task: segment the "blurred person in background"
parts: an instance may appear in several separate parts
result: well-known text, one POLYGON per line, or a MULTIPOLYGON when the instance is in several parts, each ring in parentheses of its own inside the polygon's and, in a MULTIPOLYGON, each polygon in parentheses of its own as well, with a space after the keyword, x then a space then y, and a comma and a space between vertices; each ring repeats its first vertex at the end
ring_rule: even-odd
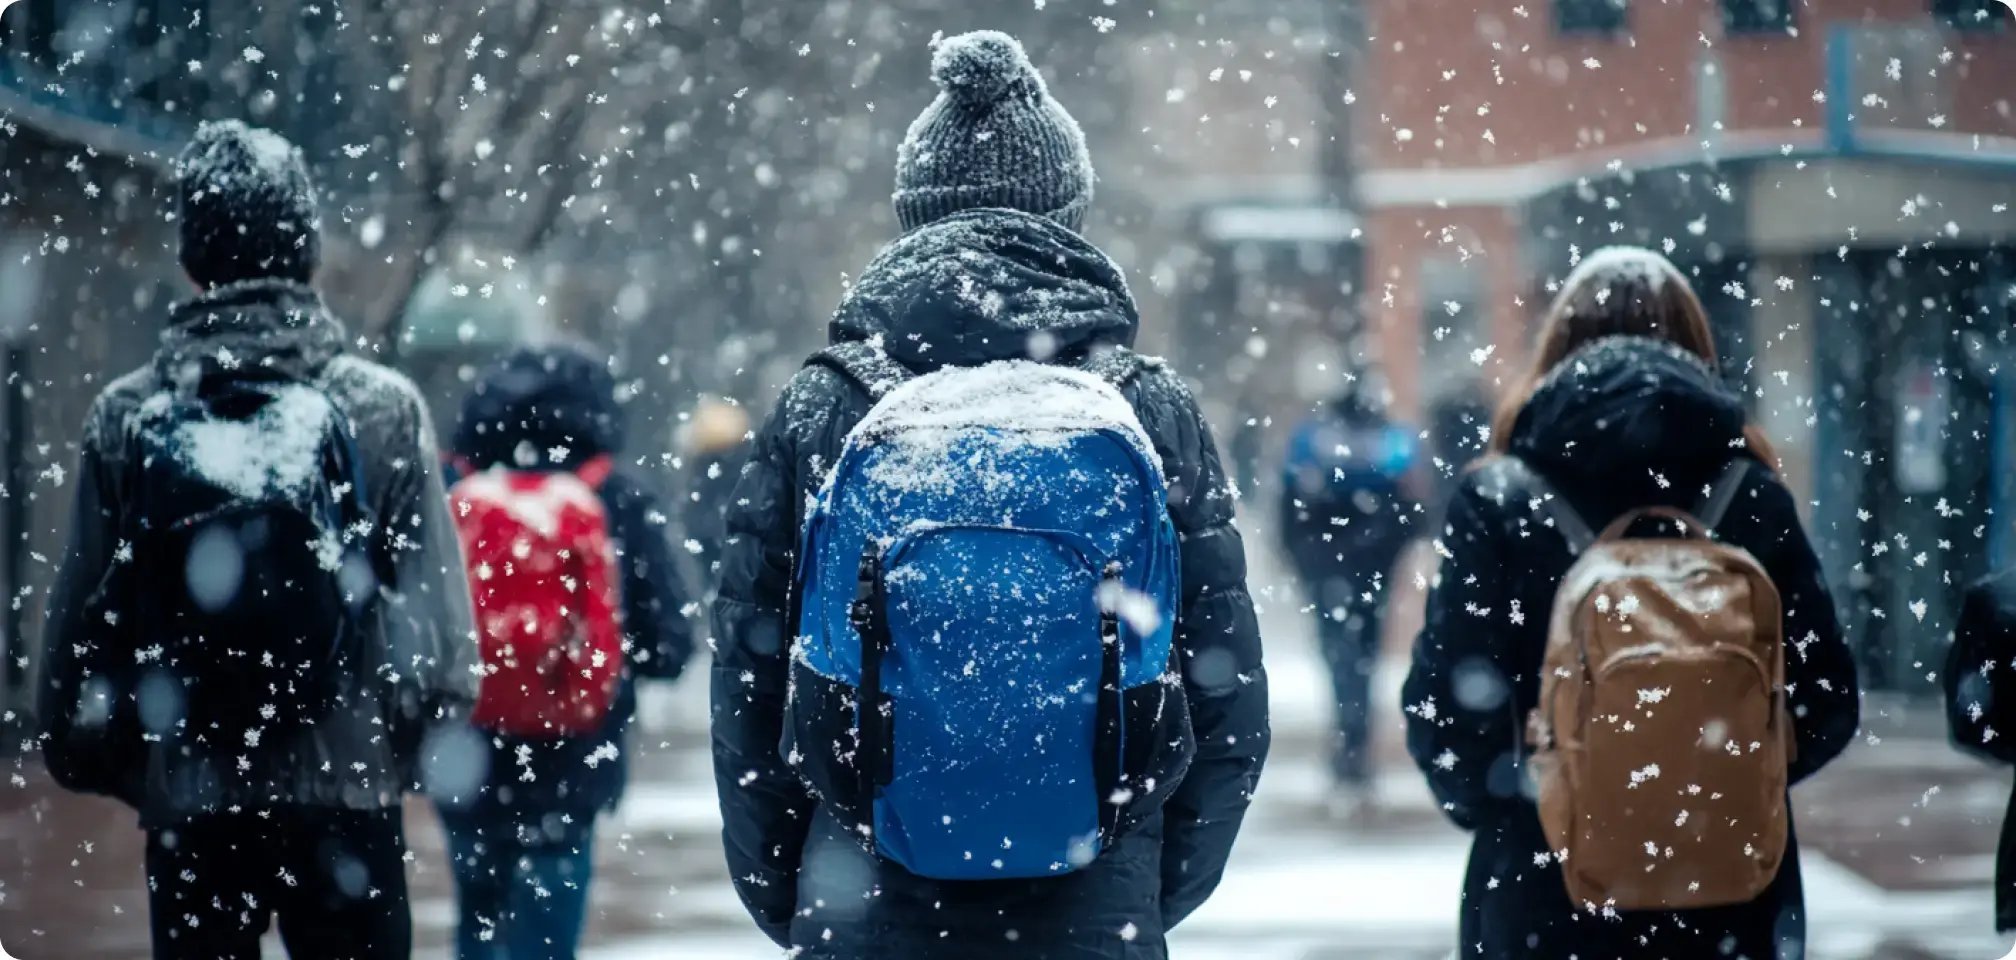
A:
MULTIPOLYGON (((724 844, 737 891, 760 928, 795 957, 884 959, 1167 956, 1165 933, 1201 906, 1220 881, 1270 744, 1258 622, 1245 583, 1244 547, 1233 521, 1234 500, 1209 427, 1184 383, 1166 367, 1131 354, 1140 318, 1119 268, 1078 233, 1092 195, 1094 174, 1077 126, 1012 37, 987 30, 940 40, 931 73, 942 91, 914 123, 898 154, 895 207, 905 233, 882 250, 848 292, 829 326, 833 345, 789 381, 756 442, 729 511, 722 581, 713 610, 719 649, 713 672, 715 770, 724 821, 724 844), (1138 788, 1091 800, 1122 806, 1130 827, 1108 837, 1071 870, 1060 860, 1056 876, 948 881, 919 876, 868 849, 876 840, 808 790, 801 771, 835 761, 828 743, 779 752, 787 728, 800 729, 809 712, 852 710, 839 702, 801 700, 809 678, 795 670, 794 566, 806 508, 880 389, 946 368, 1033 359, 1068 367, 1101 362, 1127 365, 1111 377, 1151 439, 1169 489, 1168 517, 1181 538, 1181 575, 1172 665, 1180 681, 1150 681, 1180 693, 1184 716, 1143 709, 1140 716, 1165 718, 1171 736, 1128 738, 1127 764, 1179 763, 1189 754, 1187 773, 1138 781, 1138 788)), ((935 603, 959 606, 957 584, 925 584, 935 603)), ((853 715, 810 714, 814 721, 854 723, 853 715)))
POLYGON ((471 750, 460 777, 441 777, 432 790, 449 843, 458 904, 457 960, 572 960, 587 915, 596 820, 617 807, 627 784, 637 679, 676 681, 694 650, 683 608, 686 598, 662 505, 648 487, 620 464, 626 432, 607 364, 573 346, 522 347, 484 371, 465 402, 452 446, 458 479, 451 491, 471 571, 486 671, 469 735, 471 750))
POLYGON ((685 427, 684 446, 686 481, 682 518, 687 548, 695 558, 701 579, 701 595, 710 597, 719 575, 718 564, 725 531, 725 515, 748 453, 750 421, 744 407, 716 398, 704 398, 685 427))
POLYGON ((1409 428, 1388 418, 1384 401, 1362 376, 1350 378, 1344 390, 1299 422, 1290 436, 1281 471, 1278 537, 1316 614, 1318 643, 1328 669, 1337 721, 1329 765, 1337 789, 1331 796, 1333 812, 1347 819, 1366 809, 1373 797, 1371 704, 1372 680, 1380 651, 1392 570, 1415 532, 1418 443, 1409 428))
MULTIPOLYGON (((1707 316, 1684 276, 1653 250, 1611 248, 1590 253, 1577 266, 1545 316, 1529 376, 1506 400, 1492 433, 1491 454, 1463 479, 1439 536, 1442 554, 1403 694, 1410 752, 1447 816, 1474 836, 1460 911, 1460 954, 1490 960, 1537 957, 1739 957, 1796 960, 1804 956, 1806 916, 1797 841, 1786 821, 1783 850, 1760 893, 1746 901, 1686 910, 1629 910, 1570 899, 1563 867, 1627 863, 1642 877, 1645 837, 1592 839, 1605 850, 1568 860, 1544 828, 1529 776, 1534 774, 1528 721, 1539 706, 1557 588, 1584 548, 1606 542, 1585 535, 1647 506, 1699 516, 1716 542, 1746 550, 1775 588, 1782 622, 1782 665, 1758 665, 1784 681, 1714 687, 1714 696, 1752 696, 1764 723, 1790 723, 1789 760, 1775 774, 1794 784, 1820 770, 1849 744, 1860 720, 1855 666, 1793 496, 1775 474, 1770 446, 1746 417, 1742 397, 1720 379, 1707 316), (1705 505, 1722 502, 1720 522, 1705 505)), ((1711 703, 1696 689, 1674 698, 1654 680, 1618 728, 1622 737, 1656 717, 1703 706, 1753 715, 1735 701, 1711 703)), ((1641 658, 1663 658, 1680 640, 1666 636, 1633 647, 1641 658)), ((1696 819, 1699 830, 1762 829, 1696 819)), ((1631 777, 1658 777, 1657 764, 1631 777)))
POLYGON ((40 712, 45 762, 67 789, 109 795, 136 808, 147 836, 145 864, 154 956, 163 960, 252 960, 276 912, 281 940, 295 960, 407 957, 412 947, 401 802, 453 747, 439 731, 461 721, 475 692, 470 605, 429 413, 409 379, 348 352, 348 335, 313 285, 320 256, 318 201, 299 150, 277 134, 230 121, 203 123, 175 165, 181 264, 200 294, 174 308, 152 364, 117 380, 98 397, 84 429, 71 542, 52 593, 40 712))
MULTIPOLYGON (((1948 712, 1948 727, 1955 744, 1966 752, 2000 764, 2016 764, 2016 571, 2005 570, 1980 580, 1967 589, 1951 647, 1941 676, 1948 712)), ((2016 794, 2012 794, 2002 825, 1996 856, 1994 910, 1996 932, 2016 931, 2016 794)))

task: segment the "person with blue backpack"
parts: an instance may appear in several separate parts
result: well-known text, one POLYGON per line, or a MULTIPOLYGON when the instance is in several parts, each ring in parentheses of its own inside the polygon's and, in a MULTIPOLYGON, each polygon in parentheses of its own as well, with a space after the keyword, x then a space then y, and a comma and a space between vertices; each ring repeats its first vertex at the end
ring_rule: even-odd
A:
POLYGON ((1308 602, 1315 612, 1318 645, 1330 673, 1337 725, 1329 762, 1337 790, 1331 808, 1346 817, 1367 811, 1372 800, 1371 685, 1380 649, 1394 566, 1417 530, 1414 486, 1420 445, 1412 431, 1387 417, 1383 403, 1358 375, 1340 394, 1302 420, 1291 433, 1284 461, 1278 517, 1280 543, 1293 564, 1308 602))
POLYGON ((52 591, 37 712, 45 763, 62 787, 114 797, 135 808, 147 836, 145 864, 154 956, 160 960, 253 960, 276 913, 281 938, 294 960, 404 959, 412 948, 400 803, 435 767, 475 692, 470 601, 427 406, 407 378, 351 353, 346 332, 312 285, 319 253, 317 202, 299 150, 278 135, 228 120, 203 124, 175 166, 181 263, 201 293, 172 310, 154 361, 110 384, 92 405, 80 446, 70 544, 52 591))
POLYGON ((1140 319, 1119 268, 1078 234, 1094 181, 1081 134, 1010 36, 981 31, 938 42, 931 70, 942 92, 913 125, 898 154, 896 213, 905 230, 864 269, 830 321, 830 344, 792 378, 759 434, 730 508, 715 621, 713 738, 726 853, 737 890, 762 931, 801 958, 1164 958, 1166 933, 1202 904, 1218 883, 1268 751, 1266 678, 1232 495, 1210 430, 1179 376, 1131 350, 1140 319))

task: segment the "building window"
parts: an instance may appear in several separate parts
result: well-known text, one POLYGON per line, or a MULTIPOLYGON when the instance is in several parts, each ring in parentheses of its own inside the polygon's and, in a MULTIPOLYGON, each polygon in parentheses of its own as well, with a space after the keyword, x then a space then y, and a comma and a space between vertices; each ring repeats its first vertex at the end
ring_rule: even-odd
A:
POLYGON ((1720 4, 1725 31, 1730 34, 1781 34, 1789 32, 1794 26, 1794 0, 1723 0, 1720 4))
POLYGON ((1627 0, 1555 0, 1555 10, 1558 27, 1562 33, 1618 33, 1627 28, 1627 0))
POLYGON ((1934 16, 1955 29, 1977 30, 2009 29, 2016 18, 1999 0, 1932 0, 1931 6, 1934 16))

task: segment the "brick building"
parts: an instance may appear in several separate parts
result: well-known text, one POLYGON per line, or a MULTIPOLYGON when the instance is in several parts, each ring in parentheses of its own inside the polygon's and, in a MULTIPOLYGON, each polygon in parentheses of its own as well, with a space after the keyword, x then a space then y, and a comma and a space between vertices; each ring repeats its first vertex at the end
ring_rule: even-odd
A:
POLYGON ((1892 684, 1924 683, 1924 659, 1949 633, 1957 583, 2010 559, 2016 498, 2016 408, 2003 369, 2016 298, 2016 25, 1994 0, 1533 0, 1514 5, 1370 0, 1355 130, 1360 168, 1356 193, 1367 236, 1364 302, 1403 406, 1420 412, 1468 389, 1494 395, 1519 376, 1537 318, 1578 255, 1613 242, 1662 247, 1691 277, 1713 316, 1728 375, 1747 387, 1810 519, 1873 677, 1892 684))

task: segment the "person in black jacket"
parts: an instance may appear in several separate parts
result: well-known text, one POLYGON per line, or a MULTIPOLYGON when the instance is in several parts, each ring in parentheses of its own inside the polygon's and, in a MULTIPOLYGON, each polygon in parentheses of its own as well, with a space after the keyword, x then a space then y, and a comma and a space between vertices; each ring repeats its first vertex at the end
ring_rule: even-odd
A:
MULTIPOLYGON (((1967 589, 1942 677, 1948 711, 1948 725, 1955 744, 1967 752, 2004 764, 2016 764, 2016 693, 2009 692, 2016 687, 2016 571, 2004 571, 1978 581, 1967 589)), ((1995 885, 1995 919, 1997 932, 2016 930, 2016 793, 2012 795, 2003 823, 1997 850, 1995 885)))
MULTIPOLYGON (((1464 478, 1437 543, 1442 560, 1404 690, 1409 750, 1448 816, 1475 835, 1462 902, 1459 956, 1481 958, 1581 957, 1587 960, 1646 957, 1794 960, 1804 955, 1805 915, 1796 838, 1791 839, 1775 881, 1752 903, 1693 911, 1592 916, 1569 901, 1559 863, 1550 859, 1524 763, 1526 717, 1536 705, 1554 592, 1574 558, 1512 456, 1541 478, 1596 530, 1628 509, 1651 505, 1692 508, 1734 456, 1771 464, 1770 447, 1746 421, 1740 396, 1719 381, 1706 317, 1682 275, 1651 250, 1615 249, 1595 252, 1573 272, 1544 324, 1530 388, 1513 394, 1493 435, 1494 454, 1464 478)), ((1796 751, 1789 773, 1795 784, 1830 762, 1850 741, 1859 723, 1858 679, 1818 562, 1801 525, 1794 497, 1769 469, 1750 470, 1715 535, 1755 555, 1782 595, 1786 684, 1796 751)))
POLYGON ((1283 466, 1279 538, 1315 611, 1318 641, 1330 674, 1338 725, 1331 755, 1331 772, 1339 789, 1332 805, 1345 814, 1371 800, 1371 682, 1379 654, 1393 568, 1414 533, 1413 467, 1419 445, 1412 434, 1386 416, 1383 405, 1356 379, 1344 391, 1299 423, 1291 436, 1283 466))
MULTIPOLYGON (((677 680, 695 647, 683 608, 686 601, 664 511, 657 495, 619 462, 612 469, 598 487, 616 553, 626 667, 601 731, 589 736, 539 740, 471 730, 482 743, 464 780, 434 789, 450 847, 459 901, 458 947, 460 960, 484 960, 500 954, 514 960, 571 960, 586 914, 596 818, 617 807, 627 781, 630 758, 628 731, 636 711, 636 679, 677 680)), ((486 371, 465 401, 452 446, 458 473, 492 469, 578 471, 591 462, 612 460, 623 451, 626 432, 613 378, 603 363, 573 346, 521 347, 486 371)))
POLYGON ((180 260, 202 294, 174 308, 153 363, 109 385, 92 406, 81 443, 71 541, 52 592, 38 708, 45 759, 60 785, 114 796, 135 807, 148 837, 145 867, 156 958, 257 958, 260 937, 277 911, 282 939, 295 960, 406 956, 411 948, 400 799, 433 770, 475 694, 471 604, 428 409, 410 380, 347 351, 348 336, 312 285, 318 252, 314 192, 298 150, 276 134, 231 121, 204 124, 178 162, 180 260), (319 651, 282 685, 221 682, 215 651, 286 663, 291 624, 191 637, 168 614, 184 585, 201 606, 232 610, 274 590, 276 604, 303 603, 306 582, 271 585, 258 557, 285 558, 296 544, 272 542, 255 522, 234 531, 218 513, 183 517, 203 531, 185 553, 171 550, 160 458, 172 458, 245 502, 278 496, 319 474, 315 440, 340 435, 353 468, 329 494, 363 513, 343 534, 343 583, 350 599, 337 647, 319 651), (255 416, 164 422, 163 414, 252 387, 274 398, 255 416), (329 687, 329 712, 301 718, 305 703, 281 709, 290 691, 329 687), (228 712, 249 718, 244 726, 202 721, 228 712))
MULTIPOLYGON (((1083 868, 1056 878, 955 882, 926 881, 875 857, 816 800, 780 752, 791 651, 789 595, 803 509, 871 403, 865 391, 829 366, 809 365, 792 378, 760 433, 731 506, 715 620, 718 654, 713 670, 713 734, 726 851, 735 887, 764 933, 807 958, 1157 958, 1165 956, 1164 933, 1201 905, 1219 882, 1269 747, 1267 685, 1233 500, 1210 430, 1181 379, 1151 364, 1126 387, 1166 472, 1172 520, 1181 538, 1182 598, 1176 632, 1181 683, 1194 731, 1196 758, 1170 799, 1083 868)), ((889 359, 913 373, 1032 356, 1061 363, 1132 344, 1140 321, 1119 269, 1075 232, 1092 184, 1080 137, 1011 37, 983 32, 946 40, 938 48, 933 74, 947 91, 916 123, 899 159, 897 213, 908 230, 866 268, 830 323, 834 343, 880 344, 889 359)))

